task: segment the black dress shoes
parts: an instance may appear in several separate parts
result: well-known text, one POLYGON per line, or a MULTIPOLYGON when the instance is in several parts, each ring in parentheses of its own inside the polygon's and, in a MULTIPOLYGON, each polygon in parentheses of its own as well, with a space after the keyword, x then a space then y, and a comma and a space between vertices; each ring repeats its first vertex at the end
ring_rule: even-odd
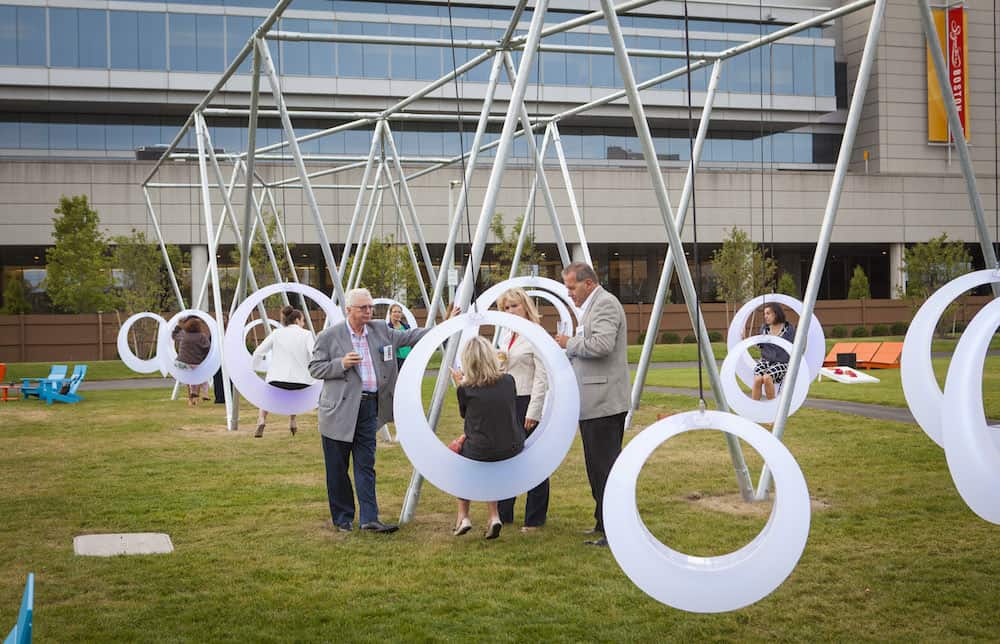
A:
POLYGON ((601 547, 608 547, 608 540, 603 536, 594 540, 590 540, 584 541, 584 544, 587 545, 601 547))
POLYGON ((386 534, 395 532, 399 529, 397 525, 389 524, 385 524, 378 520, 377 520, 360 525, 360 530, 371 532, 386 534))
POLYGON ((340 524, 334 524, 335 529, 340 532, 352 532, 353 528, 351 523, 342 523, 340 524))

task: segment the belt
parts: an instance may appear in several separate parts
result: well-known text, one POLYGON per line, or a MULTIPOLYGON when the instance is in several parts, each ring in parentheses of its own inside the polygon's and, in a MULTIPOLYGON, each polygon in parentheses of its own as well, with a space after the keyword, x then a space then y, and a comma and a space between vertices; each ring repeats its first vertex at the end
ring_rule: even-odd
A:
POLYGON ((362 391, 361 396, 361 400, 376 400, 377 402, 378 397, 378 393, 374 392, 362 391))

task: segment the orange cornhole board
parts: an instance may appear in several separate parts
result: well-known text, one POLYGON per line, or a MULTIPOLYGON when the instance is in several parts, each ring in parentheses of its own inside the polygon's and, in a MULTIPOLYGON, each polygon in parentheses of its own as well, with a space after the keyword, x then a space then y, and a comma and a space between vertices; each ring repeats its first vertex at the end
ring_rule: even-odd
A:
POLYGON ((877 342, 861 342, 856 344, 854 351, 856 355, 856 367, 864 369, 870 368, 871 361, 876 354, 883 343, 877 342))
POLYGON ((837 366, 837 353, 854 353, 857 343, 835 343, 830 352, 828 353, 823 362, 823 366, 837 366))
POLYGON ((883 342, 874 355, 865 365, 867 368, 880 369, 896 369, 900 368, 900 358, 903 347, 903 342, 883 342))

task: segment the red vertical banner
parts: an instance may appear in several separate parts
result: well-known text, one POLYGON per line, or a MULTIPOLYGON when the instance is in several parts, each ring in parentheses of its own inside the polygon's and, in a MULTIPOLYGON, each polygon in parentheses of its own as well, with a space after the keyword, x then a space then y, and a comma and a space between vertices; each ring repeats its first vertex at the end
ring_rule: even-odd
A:
MULTIPOLYGON (((970 139, 968 68, 967 56, 968 50, 967 23, 967 15, 962 4, 943 9, 933 9, 935 24, 940 45, 945 58, 949 88, 953 96, 966 140, 970 139)), ((947 142, 953 140, 954 135, 948 126, 944 105, 931 58, 928 51, 928 141, 933 142, 947 142)))

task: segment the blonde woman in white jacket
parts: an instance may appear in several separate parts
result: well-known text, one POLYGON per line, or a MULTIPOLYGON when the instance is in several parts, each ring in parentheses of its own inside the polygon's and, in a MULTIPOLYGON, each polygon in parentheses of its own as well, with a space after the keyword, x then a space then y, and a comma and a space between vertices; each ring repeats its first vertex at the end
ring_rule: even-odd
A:
MULTIPOLYGON (((311 332, 305 329, 305 319, 302 311, 286 305, 281 313, 283 326, 272 331, 268 336, 256 349, 253 354, 255 359, 260 358, 270 350, 271 354, 265 379, 273 386, 288 390, 304 389, 314 382, 308 370, 308 365, 313 351, 315 339, 311 332)), ((259 411, 258 422, 254 437, 261 438, 264 432, 267 413, 262 407, 259 411)), ((293 436, 297 433, 296 416, 292 415, 289 422, 289 430, 293 436)))
MULTIPOLYGON (((498 357, 503 370, 514 378, 517 396, 516 401, 517 418, 529 435, 539 423, 547 390, 547 375, 543 364, 530 342, 518 334, 505 330, 499 337, 498 357)), ((529 533, 545 525, 549 500, 549 481, 547 479, 527 493, 524 524, 520 531, 529 533)), ((541 324, 541 317, 534 303, 522 288, 513 288, 502 294, 498 301, 498 308, 502 311, 525 318, 537 324, 541 324)), ((513 523, 515 498, 499 501, 498 506, 500 518, 503 523, 513 523)))

